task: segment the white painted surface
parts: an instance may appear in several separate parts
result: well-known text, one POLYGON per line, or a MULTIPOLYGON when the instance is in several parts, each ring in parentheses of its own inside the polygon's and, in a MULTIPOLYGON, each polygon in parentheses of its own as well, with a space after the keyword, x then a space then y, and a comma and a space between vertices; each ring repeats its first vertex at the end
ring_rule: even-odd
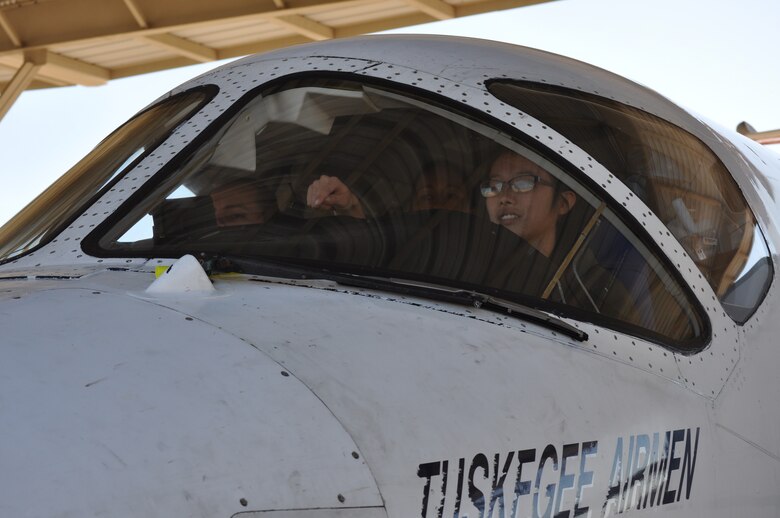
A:
POLYGON ((215 291, 211 282, 198 261, 192 255, 186 254, 176 261, 147 288, 146 293, 152 295, 173 295, 185 293, 200 294, 210 294, 215 291))

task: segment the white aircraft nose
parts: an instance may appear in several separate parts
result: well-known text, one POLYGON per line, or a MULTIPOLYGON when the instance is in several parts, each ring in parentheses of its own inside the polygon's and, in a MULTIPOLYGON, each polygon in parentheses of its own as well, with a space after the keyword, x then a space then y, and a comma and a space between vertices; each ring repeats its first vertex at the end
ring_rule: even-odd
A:
POLYGON ((90 516, 99 511, 108 515, 141 516, 230 516, 241 511, 328 507, 382 507, 375 482, 354 442, 316 396, 286 369, 238 338, 183 314, 138 299, 86 289, 65 289, 35 292, 3 301, 3 346, 0 350, 0 443, 0 513, 4 516, 90 516))

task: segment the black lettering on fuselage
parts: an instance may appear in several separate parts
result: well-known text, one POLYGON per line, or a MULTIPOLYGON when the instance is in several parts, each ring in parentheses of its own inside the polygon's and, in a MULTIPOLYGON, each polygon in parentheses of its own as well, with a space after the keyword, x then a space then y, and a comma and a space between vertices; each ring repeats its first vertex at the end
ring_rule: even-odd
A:
POLYGON ((650 499, 657 505, 661 505, 667 478, 667 473, 666 469, 668 462, 671 437, 671 432, 667 431, 665 434, 663 453, 658 471, 657 487, 655 491, 657 492, 657 499, 650 499))
POLYGON ((687 430, 686 440, 681 471, 681 476, 677 494, 677 501, 679 501, 682 493, 683 479, 687 481, 686 488, 686 499, 690 499, 693 478, 697 455, 699 439, 699 433, 700 429, 697 426, 695 441, 693 448, 693 452, 691 457, 691 429, 687 430))
POLYGON ((518 462, 516 474, 514 496, 511 516, 514 517, 518 516, 517 512, 520 496, 525 495, 530 495, 531 491, 531 480, 522 480, 522 468, 524 464, 535 462, 536 454, 535 448, 530 450, 520 450, 517 457, 518 462))
POLYGON ((489 473, 489 465, 487 457, 484 454, 480 453, 473 458, 469 471, 468 483, 469 487, 469 497, 472 503, 480 512, 480 518, 484 518, 485 506, 484 493, 475 486, 474 482, 474 477, 476 470, 481 468, 484 474, 482 479, 487 480, 489 473))
POLYGON ((553 471, 558 471, 558 459, 557 452, 554 446, 550 444, 545 449, 542 454, 537 472, 535 488, 533 499, 533 514, 534 518, 549 518, 551 517, 555 496, 555 490, 556 484, 547 484, 545 492, 548 499, 548 503, 543 515, 539 515, 539 493, 543 472, 545 465, 548 460, 552 460, 552 467, 553 471))
POLYGON ((463 486, 464 480, 465 462, 465 458, 460 458, 458 468, 458 475, 457 490, 453 518, 459 518, 461 506, 463 486))
POLYGON ((569 444, 563 446, 561 456, 561 468, 558 486, 556 495, 555 518, 569 518, 570 514, 569 510, 564 511, 561 509, 564 497, 563 493, 567 489, 574 489, 575 475, 567 473, 567 458, 576 457, 579 452, 579 443, 569 444))
POLYGON ((492 488, 487 518, 493 517, 493 510, 497 501, 499 505, 499 511, 501 518, 505 518, 504 484, 511 464, 514 457, 514 451, 508 453, 502 469, 500 471, 500 455, 495 453, 494 460, 494 470, 492 488), (498 473, 501 473, 500 478, 498 473))
POLYGON ((609 490, 604 505, 604 515, 610 515, 610 507, 614 506, 616 514, 619 510, 620 489, 622 485, 623 477, 623 437, 618 437, 613 458, 611 472, 608 481, 608 486, 609 490))
POLYGON ((634 508, 639 510, 641 507, 643 494, 647 483, 646 478, 646 472, 650 455, 650 439, 648 435, 636 435, 634 451, 634 459, 632 463, 632 470, 631 481, 627 497, 628 503, 628 509, 634 508))
POLYGON ((659 441, 660 436, 658 432, 654 432, 651 452, 648 458, 648 466, 645 478, 645 484, 643 490, 643 499, 642 508, 646 508, 648 504, 648 497, 652 506, 654 502, 660 474, 659 468, 661 451, 659 441))
POLYGON ((670 446, 668 462, 668 469, 663 500, 663 504, 665 505, 674 501, 675 499, 676 491, 668 489, 672 479, 672 473, 680 468, 680 457, 675 457, 675 448, 677 443, 683 441, 685 437, 685 430, 681 429, 672 431, 672 441, 670 446))
POLYGON ((432 462, 419 465, 417 475, 421 478, 425 478, 426 480, 423 491, 421 518, 427 518, 427 510, 431 484, 431 478, 440 474, 440 462, 436 462, 432 462))
POLYGON ((701 433, 698 427, 617 437, 605 500, 586 505, 585 490, 595 485, 596 472, 586 464, 598 453, 598 441, 564 444, 559 451, 554 444, 548 444, 538 458, 536 448, 491 454, 478 453, 472 458, 466 471, 467 458, 458 458, 457 480, 449 474, 450 461, 446 460, 419 464, 417 474, 423 485, 420 518, 463 518, 514 518, 530 515, 536 518, 575 518, 591 514, 594 505, 600 504, 602 517, 678 502, 691 498, 701 433), (509 490, 513 496, 511 510, 507 510, 509 490), (464 510, 463 497, 467 490, 468 502, 464 510), (536 467, 536 476, 527 471, 536 467))
POLYGON ((598 450, 598 441, 591 441, 582 443, 580 462, 579 474, 576 492, 574 508, 574 517, 589 513, 589 506, 579 507, 583 500, 583 493, 584 489, 593 485, 594 471, 586 471, 586 463, 587 457, 596 455, 598 450))
POLYGON ((618 499, 618 512, 621 513, 625 512, 629 503, 629 491, 632 479, 633 467, 633 452, 635 444, 635 438, 632 434, 629 439, 629 446, 627 458, 628 463, 624 470, 625 480, 622 486, 622 490, 618 499))
POLYGON ((443 514, 446 495, 448 478, 448 467, 449 463, 446 460, 442 462, 442 473, 443 473, 441 489, 441 498, 437 513, 437 518, 443 518, 443 514))

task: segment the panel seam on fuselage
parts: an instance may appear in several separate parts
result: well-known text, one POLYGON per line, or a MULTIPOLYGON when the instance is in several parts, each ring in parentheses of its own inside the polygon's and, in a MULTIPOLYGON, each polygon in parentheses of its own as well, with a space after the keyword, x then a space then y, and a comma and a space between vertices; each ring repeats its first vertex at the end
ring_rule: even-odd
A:
POLYGON ((719 423, 715 423, 715 426, 722 429, 732 435, 753 447, 770 457, 779 462, 780 462, 780 456, 773 453, 747 438, 743 436, 735 431, 719 423))

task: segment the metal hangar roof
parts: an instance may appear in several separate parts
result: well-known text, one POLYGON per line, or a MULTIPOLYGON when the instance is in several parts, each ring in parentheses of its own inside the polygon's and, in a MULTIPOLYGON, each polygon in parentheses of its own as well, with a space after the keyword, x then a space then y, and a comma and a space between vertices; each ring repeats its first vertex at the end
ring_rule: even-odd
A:
POLYGON ((540 3, 550 0, 166 0, 0 0, 0 119, 24 89, 76 85, 100 85, 109 80, 198 63, 246 55, 310 41, 346 37, 433 21, 540 3))

